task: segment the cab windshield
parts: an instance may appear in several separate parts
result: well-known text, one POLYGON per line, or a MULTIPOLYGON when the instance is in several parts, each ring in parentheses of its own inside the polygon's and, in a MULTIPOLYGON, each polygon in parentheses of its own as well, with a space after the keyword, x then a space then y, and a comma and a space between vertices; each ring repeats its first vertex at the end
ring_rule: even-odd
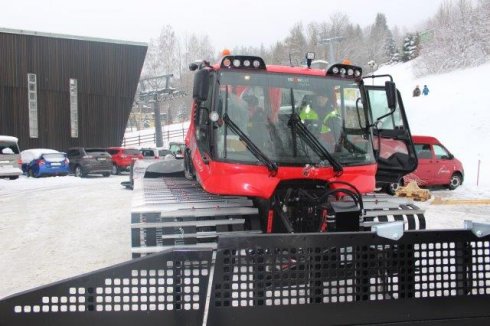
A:
MULTIPOLYGON (((228 116, 253 143, 272 161, 280 165, 329 164, 321 159, 321 153, 309 146, 304 137, 291 122, 293 116, 298 117, 311 134, 316 137, 333 158, 345 166, 370 164, 374 162, 371 143, 366 132, 366 117, 360 98, 359 85, 351 80, 323 77, 270 73, 252 72, 220 71, 218 77, 219 91, 216 95, 214 108, 221 117, 228 116)), ((216 159, 255 163, 259 161, 234 131, 225 123, 218 123, 214 131, 216 159)))

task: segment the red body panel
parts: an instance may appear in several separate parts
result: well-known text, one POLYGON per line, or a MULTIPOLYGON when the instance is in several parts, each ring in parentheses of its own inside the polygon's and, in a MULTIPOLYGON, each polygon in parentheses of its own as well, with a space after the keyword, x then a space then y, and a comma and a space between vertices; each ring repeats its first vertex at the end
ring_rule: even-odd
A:
POLYGON ((350 167, 345 167, 342 175, 338 177, 334 176, 332 168, 279 167, 277 174, 272 177, 265 166, 241 164, 235 163, 210 161, 206 165, 203 161, 199 151, 194 150, 192 159, 196 173, 202 186, 206 191, 214 194, 248 196, 249 197, 270 198, 281 181, 302 179, 307 180, 338 181, 348 182, 355 186, 361 193, 373 192, 375 185, 376 164, 364 166, 350 167))

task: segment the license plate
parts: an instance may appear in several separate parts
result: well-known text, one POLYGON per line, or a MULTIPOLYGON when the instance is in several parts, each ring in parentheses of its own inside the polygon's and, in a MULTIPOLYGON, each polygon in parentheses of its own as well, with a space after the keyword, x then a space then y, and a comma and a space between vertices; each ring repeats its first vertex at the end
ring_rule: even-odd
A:
POLYGON ((0 165, 0 168, 6 168, 7 169, 12 168, 15 166, 11 165, 0 165))
POLYGON ((97 158, 97 160, 101 161, 105 161, 107 159, 105 158, 97 158))
POLYGON ((61 166, 61 163, 51 163, 52 166, 61 166))

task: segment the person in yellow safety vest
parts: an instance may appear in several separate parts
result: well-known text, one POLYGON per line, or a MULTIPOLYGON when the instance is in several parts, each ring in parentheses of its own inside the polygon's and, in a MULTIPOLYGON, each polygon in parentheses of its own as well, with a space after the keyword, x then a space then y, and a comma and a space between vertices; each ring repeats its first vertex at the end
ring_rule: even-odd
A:
POLYGON ((305 96, 300 111, 299 116, 303 123, 318 133, 318 131, 322 134, 326 133, 331 132, 331 125, 330 121, 336 118, 340 118, 338 111, 329 103, 329 99, 326 95, 322 94, 323 95, 318 95, 312 99, 308 96, 305 96), (321 126, 319 125, 321 120, 321 126))

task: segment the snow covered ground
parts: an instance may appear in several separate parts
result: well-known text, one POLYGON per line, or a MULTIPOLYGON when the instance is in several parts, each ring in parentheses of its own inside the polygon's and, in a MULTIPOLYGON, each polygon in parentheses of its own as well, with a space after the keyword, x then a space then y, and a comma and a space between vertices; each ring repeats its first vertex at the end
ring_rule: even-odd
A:
POLYGON ((120 182, 129 179, 127 175, 106 178, 97 176, 82 179, 71 176, 34 179, 22 176, 17 180, 0 180, 0 205, 1 209, 0 222, 0 298, 9 294, 107 266, 130 259, 130 209, 132 192, 121 187, 120 182))
MULTIPOLYGON (((70 176, 34 179, 22 176, 17 180, 0 180, 0 298, 17 292, 104 267, 130 259, 130 209, 132 192, 123 188, 119 182, 128 180, 126 175, 105 178, 97 176, 81 179, 70 176)), ((419 79, 413 77, 410 64, 384 67, 379 73, 391 73, 402 93, 413 134, 433 135, 441 140, 464 164, 466 176, 465 184, 456 190, 434 190, 433 195, 445 198, 490 198, 490 154, 487 149, 490 142, 490 132, 487 126, 490 121, 490 106, 486 96, 485 79, 490 73, 490 64, 472 69, 419 79), (428 97, 412 98, 411 93, 416 84, 427 84, 431 91, 428 97), (479 186, 476 187, 477 164, 480 159, 481 163, 479 186)), ((490 223, 490 205, 433 205, 425 204, 428 227, 432 229, 449 228, 461 228, 465 219, 490 223)))

